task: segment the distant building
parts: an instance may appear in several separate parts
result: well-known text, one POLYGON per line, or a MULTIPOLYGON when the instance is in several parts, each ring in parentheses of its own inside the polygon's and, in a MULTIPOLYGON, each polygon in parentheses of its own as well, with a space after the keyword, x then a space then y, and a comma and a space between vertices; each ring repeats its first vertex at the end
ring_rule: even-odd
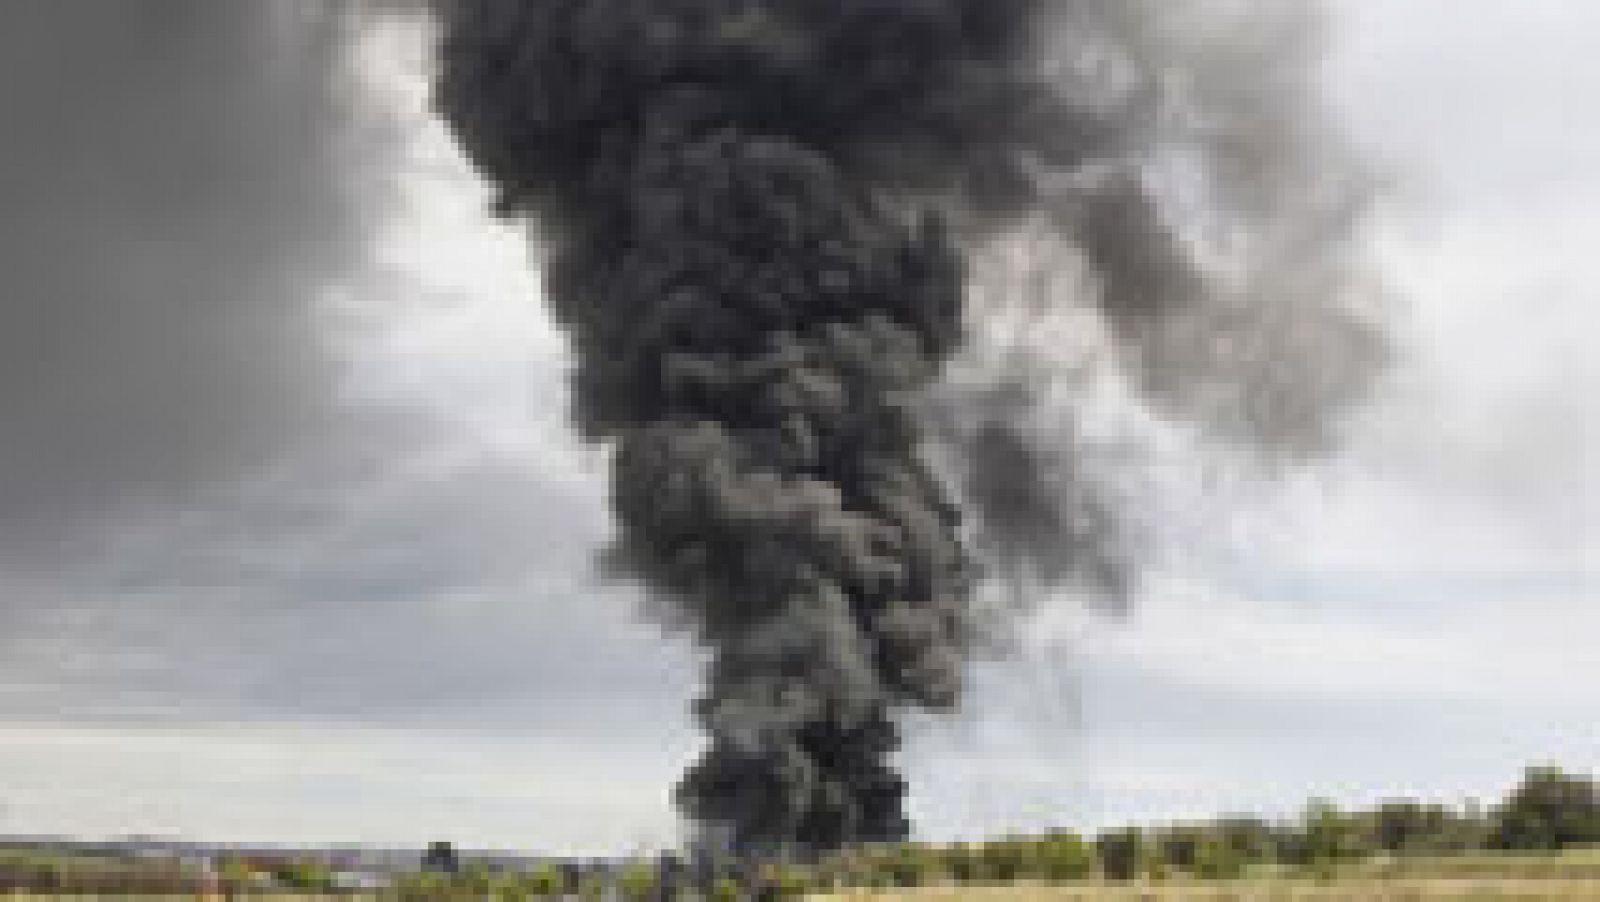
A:
POLYGON ((460 859, 453 845, 447 841, 437 841, 430 843, 422 857, 421 866, 424 871, 437 873, 454 874, 460 872, 460 859))

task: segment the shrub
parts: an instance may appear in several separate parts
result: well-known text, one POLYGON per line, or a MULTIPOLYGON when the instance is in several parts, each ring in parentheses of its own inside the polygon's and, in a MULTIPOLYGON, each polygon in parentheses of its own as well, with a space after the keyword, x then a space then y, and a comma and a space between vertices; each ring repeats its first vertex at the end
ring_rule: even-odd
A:
POLYGON ((1153 857, 1143 832, 1136 826, 1105 832, 1096 841, 1097 856, 1103 873, 1109 880, 1131 880, 1149 871, 1153 857))
POLYGON ((1495 811, 1493 817, 1493 843, 1499 849, 1529 851, 1552 851, 1600 842, 1600 793, 1593 778, 1568 774, 1556 767, 1532 767, 1526 771, 1522 781, 1495 811))
POLYGON ((1094 849, 1077 834, 1069 831, 1060 831, 1050 835, 1040 842, 1036 854, 1038 876, 1046 880, 1060 882, 1086 879, 1094 872, 1096 858, 1094 849))
POLYGON ((982 848, 982 860, 985 879, 1006 883, 1017 880, 1027 875, 1034 858, 1032 842, 1016 837, 1008 837, 985 844, 982 848))
POLYGON ((983 859, 979 847, 966 843, 956 843, 945 848, 942 857, 944 861, 943 868, 955 882, 963 884, 981 882, 985 877, 983 859))
POLYGON ((546 864, 537 868, 526 876, 522 882, 524 891, 536 898, 563 895, 566 889, 565 875, 555 864, 546 864))
POLYGON ((738 883, 728 876, 719 879, 713 884, 710 895, 711 902, 740 902, 742 895, 742 891, 738 883))
POLYGON ((1196 846, 1190 870, 1194 875, 1203 879, 1216 880, 1231 880, 1242 876, 1246 861, 1226 842, 1224 838, 1213 833, 1208 833, 1202 837, 1196 846))

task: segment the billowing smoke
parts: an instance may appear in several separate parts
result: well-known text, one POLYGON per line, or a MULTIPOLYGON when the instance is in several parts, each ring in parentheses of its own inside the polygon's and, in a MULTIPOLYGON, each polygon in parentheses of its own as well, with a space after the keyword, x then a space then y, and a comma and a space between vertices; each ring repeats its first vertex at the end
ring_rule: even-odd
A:
POLYGON ((1069 389, 1065 419, 1042 415, 1081 374, 1110 371, 1151 414, 1278 457, 1322 448, 1384 354, 1381 336, 1366 323, 1351 240, 1368 184, 1327 125, 1314 92, 1318 23, 1306 4, 1041 0, 442 0, 438 103, 472 159, 498 187, 500 212, 529 220, 548 253, 549 302, 574 343, 576 415, 587 435, 612 443, 618 559, 712 652, 697 717, 710 742, 676 795, 688 818, 743 850, 816 849, 906 836, 905 787, 893 766, 904 712, 956 705, 966 663, 984 639, 973 598, 983 562, 1028 571, 1040 587, 1073 581, 1113 595, 1125 591, 1134 571, 1115 496, 1078 457, 1069 389), (1026 267, 1073 277, 1004 285, 1019 255, 1026 267), (1041 342, 1055 333, 1080 337, 1071 347, 1041 342))

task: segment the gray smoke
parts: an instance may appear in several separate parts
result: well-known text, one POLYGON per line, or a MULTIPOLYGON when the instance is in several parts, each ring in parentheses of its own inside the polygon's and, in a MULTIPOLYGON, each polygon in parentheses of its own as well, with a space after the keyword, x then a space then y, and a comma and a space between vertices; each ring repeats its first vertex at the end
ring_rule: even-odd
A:
POLYGON ((442 0, 438 103, 469 155, 498 188, 500 212, 529 220, 547 249, 550 303, 578 352, 572 382, 584 432, 614 445, 613 498, 622 560, 713 653, 697 714, 710 746, 677 789, 684 813, 745 851, 816 850, 907 835, 903 784, 893 765, 904 710, 950 708, 960 698, 965 663, 984 638, 973 597, 981 556, 1044 585, 1080 580, 1111 595, 1125 591, 1133 573, 1115 496, 1079 457, 1073 421, 1043 415, 1069 374, 1109 367, 1156 414, 1281 458, 1325 447, 1339 411, 1367 386, 1383 345, 1354 300, 1363 293, 1350 242, 1368 183, 1327 124, 1314 90, 1318 20, 1306 4, 973 0, 442 0), (986 277, 976 259, 1040 231, 1079 277, 1073 289, 968 294, 986 277), (1037 342, 1063 324, 1099 331, 1091 361, 1037 342), (954 492, 930 463, 934 443, 953 461, 954 492), (940 382, 957 355, 970 358, 959 388, 940 382), (1008 318, 1025 326, 1012 334, 989 326, 1008 318))
POLYGON ((294 0, 170 0, 108 3, 101 0, 8 0, 0 5, 0 115, 7 135, 0 145, 0 272, 5 273, 0 309, 0 559, 41 560, 40 552, 124 509, 165 510, 197 489, 266 459, 328 414, 333 382, 318 296, 357 256, 368 215, 383 199, 374 179, 391 138, 358 93, 351 60, 358 24, 352 4, 309 4, 294 0))

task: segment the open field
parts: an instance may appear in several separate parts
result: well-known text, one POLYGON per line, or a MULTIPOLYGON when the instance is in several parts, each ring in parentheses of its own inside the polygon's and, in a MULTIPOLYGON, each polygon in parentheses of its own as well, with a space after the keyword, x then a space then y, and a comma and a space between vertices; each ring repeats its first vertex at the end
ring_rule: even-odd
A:
MULTIPOLYGON (((1378 857, 1344 863, 1318 875, 1274 865, 1259 866, 1238 880, 1208 881, 1176 876, 1123 883, 1090 880, 1052 885, 1028 881, 1006 886, 941 885, 916 888, 843 890, 807 896, 814 902, 1136 902, 1298 902, 1345 900, 1589 900, 1600 902, 1600 848, 1584 848, 1554 854, 1484 852, 1441 856, 1378 857)), ((204 890, 205 882, 176 868, 175 863, 121 859, 105 856, 0 852, 0 898, 223 899, 224 894, 204 890)), ((243 897, 261 899, 382 899, 485 898, 484 892, 441 889, 436 893, 387 891, 333 894, 262 890, 243 897)), ((498 899, 527 899, 526 890, 506 887, 498 899)))
POLYGON ((973 902, 1177 902, 1296 902, 1307 900, 1513 900, 1563 902, 1569 900, 1600 900, 1600 880, 1355 880, 1320 883, 1311 881, 1263 880, 1209 884, 1193 883, 1119 886, 1087 885, 1052 887, 1005 887, 995 888, 955 887, 876 893, 863 891, 814 898, 818 902, 935 902, 939 900, 969 900, 973 902))
POLYGON ((0 850, 0 893, 11 899, 31 893, 36 897, 64 896, 97 897, 110 895, 141 894, 155 896, 192 893, 201 883, 175 861, 144 861, 112 856, 0 850))
POLYGON ((1119 884, 1094 881, 1053 886, 1019 885, 1000 887, 951 886, 898 890, 858 890, 811 897, 817 902, 939 902, 943 900, 969 900, 973 902, 1171 902, 1297 902, 1307 900, 1523 900, 1600 900, 1600 850, 1579 850, 1556 855, 1507 855, 1487 854, 1365 862, 1348 866, 1330 879, 1266 874, 1241 880, 1212 882, 1181 880, 1119 884))

